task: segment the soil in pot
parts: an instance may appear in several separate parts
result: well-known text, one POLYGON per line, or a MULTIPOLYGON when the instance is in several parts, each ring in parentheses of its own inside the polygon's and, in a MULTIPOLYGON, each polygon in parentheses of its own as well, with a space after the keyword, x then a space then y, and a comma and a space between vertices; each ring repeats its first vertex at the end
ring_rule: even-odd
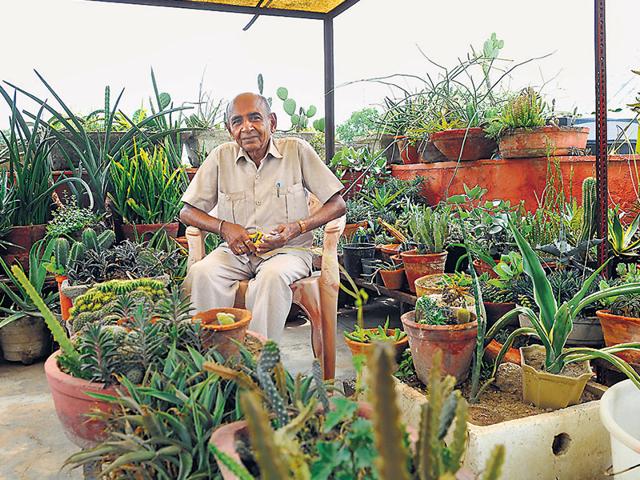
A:
POLYGON ((362 273, 362 259, 371 259, 375 257, 375 245, 372 243, 352 243, 343 245, 343 264, 348 274, 353 278, 358 278, 362 273))
POLYGON ((410 291, 416 293, 415 281, 421 277, 432 274, 443 274, 448 252, 444 252, 431 254, 418 254, 416 250, 411 250, 400 254, 405 267, 405 271, 410 291))
POLYGON ((470 161, 482 159, 489 159, 497 147, 496 142, 485 135, 483 129, 478 127, 472 128, 454 129, 431 133, 431 139, 435 145, 449 161, 470 161))

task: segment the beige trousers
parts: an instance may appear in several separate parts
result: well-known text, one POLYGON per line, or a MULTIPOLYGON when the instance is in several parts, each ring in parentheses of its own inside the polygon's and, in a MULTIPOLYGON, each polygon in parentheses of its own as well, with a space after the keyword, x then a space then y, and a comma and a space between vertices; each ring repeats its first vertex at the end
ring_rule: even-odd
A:
POLYGON ((300 255, 288 253, 277 254, 267 259, 263 259, 254 255, 235 255, 226 247, 219 247, 204 258, 192 265, 183 285, 184 290, 191 293, 192 306, 196 312, 205 311, 212 308, 230 307, 234 305, 239 280, 249 280, 245 300, 246 308, 252 312, 252 319, 249 329, 263 335, 272 340, 279 341, 282 335, 286 319, 291 307, 292 299, 291 283, 309 276, 311 272, 311 253, 308 259, 300 255))

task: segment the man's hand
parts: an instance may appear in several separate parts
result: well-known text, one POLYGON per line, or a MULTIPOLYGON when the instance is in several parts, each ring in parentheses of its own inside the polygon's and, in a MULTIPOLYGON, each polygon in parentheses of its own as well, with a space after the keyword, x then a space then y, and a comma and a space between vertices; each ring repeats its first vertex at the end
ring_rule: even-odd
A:
POLYGON ((281 247, 285 245, 288 241, 297 236, 301 233, 300 226, 298 223, 290 223, 286 224, 280 224, 271 232, 269 234, 264 236, 262 242, 257 247, 257 253, 262 254, 281 247))
POLYGON ((239 255, 249 253, 256 253, 256 247, 249 237, 249 232, 240 225, 225 221, 220 230, 220 234, 227 243, 234 254, 239 255))

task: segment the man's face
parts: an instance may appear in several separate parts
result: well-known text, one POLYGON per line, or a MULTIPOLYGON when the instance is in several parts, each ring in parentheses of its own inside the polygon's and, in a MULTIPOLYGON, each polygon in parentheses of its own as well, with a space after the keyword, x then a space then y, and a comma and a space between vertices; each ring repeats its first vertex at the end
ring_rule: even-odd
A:
POLYGON ((231 107, 228 118, 228 123, 227 127, 230 133, 237 143, 249 154, 260 152, 267 149, 271 137, 271 133, 276 130, 276 118, 274 113, 268 114, 259 97, 252 94, 242 94, 235 98, 231 107))

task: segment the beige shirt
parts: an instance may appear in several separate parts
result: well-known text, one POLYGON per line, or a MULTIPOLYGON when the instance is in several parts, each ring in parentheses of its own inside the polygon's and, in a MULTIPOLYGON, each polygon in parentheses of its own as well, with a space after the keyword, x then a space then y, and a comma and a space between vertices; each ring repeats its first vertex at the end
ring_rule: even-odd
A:
MULTIPOLYGON (((217 206, 217 218, 240 225, 252 232, 258 230, 268 233, 280 224, 289 223, 309 217, 307 191, 312 192, 323 204, 343 187, 341 183, 324 163, 308 143, 298 138, 286 137, 271 140, 267 154, 258 167, 236 142, 225 143, 212 151, 201 166, 182 197, 182 201, 207 212, 217 206)), ((310 231, 291 240, 286 246, 291 253, 312 247, 313 236, 310 231)))

